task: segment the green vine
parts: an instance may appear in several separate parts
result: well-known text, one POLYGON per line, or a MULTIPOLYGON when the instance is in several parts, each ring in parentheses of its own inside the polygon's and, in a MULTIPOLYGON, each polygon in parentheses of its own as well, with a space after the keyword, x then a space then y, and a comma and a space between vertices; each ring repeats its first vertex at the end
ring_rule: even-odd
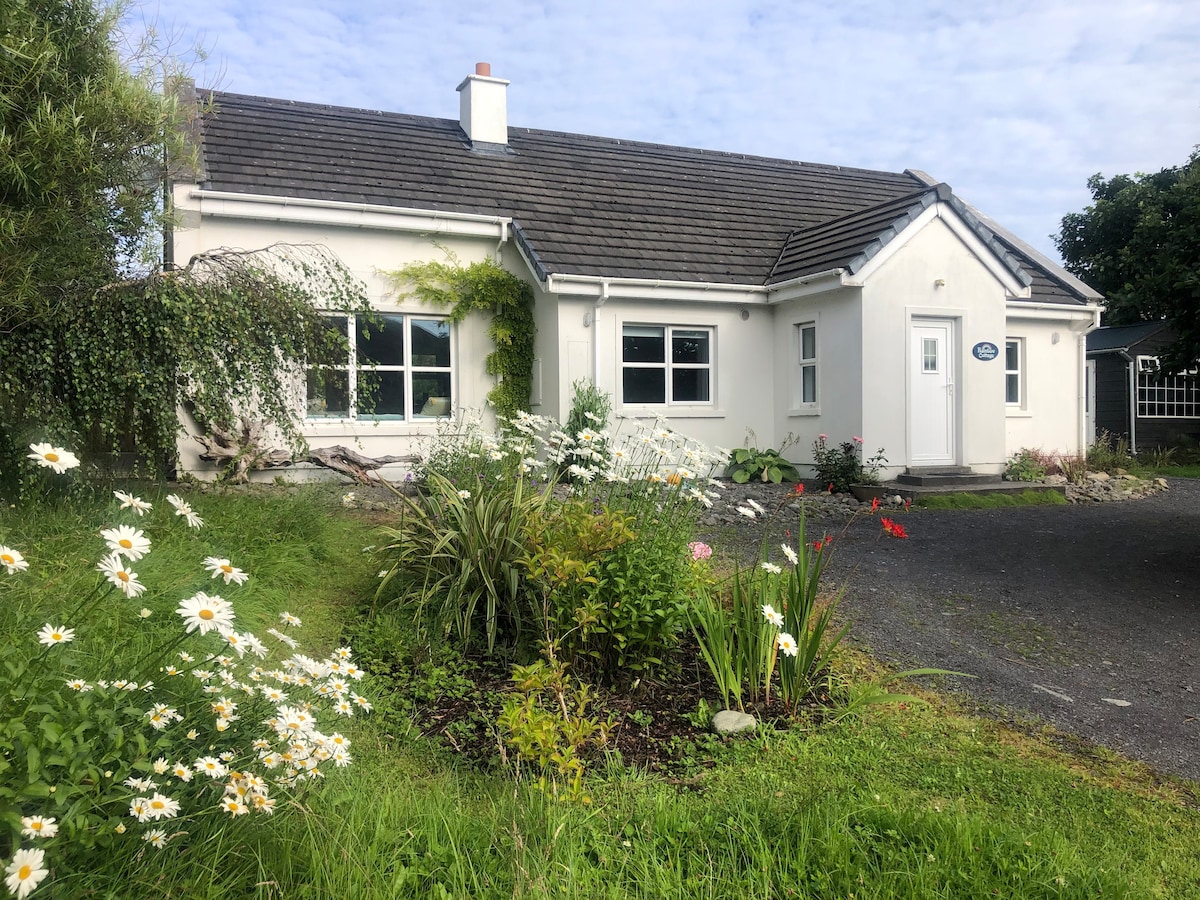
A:
POLYGON ((528 410, 530 403, 536 328, 533 312, 533 294, 529 285, 490 259, 463 266, 452 253, 447 253, 448 261, 411 263, 396 271, 383 273, 400 289, 411 288, 410 293, 425 303, 449 308, 449 320, 460 324, 473 310, 493 314, 488 331, 495 347, 486 360, 486 373, 500 377, 499 383, 488 393, 488 399, 499 416, 510 418, 520 410, 528 410))
POLYGON ((330 327, 317 310, 368 311, 365 289, 326 248, 307 245, 277 245, 255 252, 223 251, 196 256, 185 268, 89 290, 67 292, 50 311, 14 323, 0 334, 0 457, 18 451, 22 443, 51 436, 82 446, 92 457, 132 447, 151 470, 159 473, 176 461, 180 406, 192 410, 199 422, 228 428, 246 411, 273 423, 296 450, 302 447, 303 366, 344 362, 348 353, 347 337, 330 327))

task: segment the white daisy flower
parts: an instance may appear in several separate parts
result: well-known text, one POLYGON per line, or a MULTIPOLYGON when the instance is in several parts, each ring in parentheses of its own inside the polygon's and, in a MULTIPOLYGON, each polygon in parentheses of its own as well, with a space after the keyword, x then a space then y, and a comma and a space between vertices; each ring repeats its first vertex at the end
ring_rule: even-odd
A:
POLYGON ((780 628, 783 627, 784 621, 782 614, 776 610, 772 605, 768 604, 762 607, 762 612, 765 618, 773 625, 780 628))
POLYGON ((223 577, 226 585, 232 582, 240 585, 248 581, 249 575, 241 569, 232 566, 229 559, 213 557, 206 557, 203 562, 203 566, 210 571, 212 578, 223 577))
POLYGON ((99 533, 106 541, 110 550, 132 561, 137 561, 150 552, 150 541, 142 530, 133 528, 129 526, 122 525, 115 528, 103 530, 99 533))
POLYGON ((49 871, 44 864, 44 850, 21 848, 15 852, 12 860, 5 869, 6 885, 18 900, 22 900, 32 892, 48 875, 49 871))
POLYGON ((72 453, 60 448, 55 447, 48 443, 36 443, 30 445, 31 452, 26 457, 35 461, 41 466, 50 468, 58 474, 63 474, 66 470, 80 466, 79 459, 72 453))
POLYGON ((197 759, 193 767, 197 773, 208 775, 212 779, 220 778, 226 775, 228 770, 221 760, 211 756, 204 756, 197 759))
POLYGON ((20 552, 7 546, 0 545, 0 566, 7 568, 7 574, 14 574, 28 569, 29 565, 20 552))
POLYGON ((166 840, 166 834, 164 829, 160 828, 155 828, 146 832, 142 835, 142 839, 156 848, 161 850, 165 846, 166 840))
POLYGON ((281 612, 279 615, 281 622, 285 625, 295 627, 300 627, 302 623, 299 618, 287 612, 281 612))
POLYGON ((93 690, 93 686, 82 679, 72 679, 65 682, 66 686, 73 690, 80 692, 87 692, 93 690))
POLYGON ((149 798, 143 797, 138 797, 131 800, 129 814, 140 822, 145 822, 151 819, 152 815, 149 803, 149 798))
POLYGON ((176 611, 186 622, 186 632, 198 631, 201 635, 213 630, 228 630, 232 628, 234 616, 232 604, 220 597, 199 592, 193 596, 182 601, 176 611))
POLYGON ((184 517, 187 524, 191 527, 199 529, 203 525, 203 521, 194 511, 190 505, 177 495, 172 494, 167 496, 167 500, 175 509, 176 515, 184 517))
POLYGON ((766 510, 752 498, 747 498, 745 502, 757 513, 761 515, 765 514, 766 510))
POLYGON ((180 810, 180 806, 179 802, 160 793, 156 793, 147 801, 151 811, 151 817, 154 819, 168 819, 177 817, 180 810))
POLYGON ((56 627, 50 624, 46 624, 37 634, 39 642, 47 646, 54 646, 60 644, 67 643, 74 639, 74 630, 62 626, 56 627))
POLYGON ((790 563, 790 564, 794 566, 798 564, 798 556, 796 552, 792 547, 785 543, 786 544, 781 544, 781 548, 784 554, 790 563))
POLYGON ((771 574, 780 574, 782 571, 781 567, 772 563, 764 561, 764 562, 760 564, 760 568, 771 574))
POLYGON ((139 581, 136 573, 129 569, 120 555, 114 552, 100 562, 96 567, 110 583, 120 589, 129 598, 137 597, 146 590, 146 586, 139 581))
POLYGON ((114 495, 120 502, 120 509, 132 509, 138 516, 142 516, 153 508, 151 503, 145 501, 131 494, 120 491, 113 491, 114 495))
POLYGON ((38 815, 21 818, 21 835, 32 839, 41 838, 52 838, 57 834, 58 828, 55 817, 48 818, 38 815))
POLYGON ((777 638, 777 644, 780 652, 787 656, 794 657, 798 656, 798 646, 794 637, 786 632, 781 632, 777 638))
POLYGON ((753 520, 757 518, 757 513, 752 509, 740 506, 736 508, 736 512, 745 517, 753 520))

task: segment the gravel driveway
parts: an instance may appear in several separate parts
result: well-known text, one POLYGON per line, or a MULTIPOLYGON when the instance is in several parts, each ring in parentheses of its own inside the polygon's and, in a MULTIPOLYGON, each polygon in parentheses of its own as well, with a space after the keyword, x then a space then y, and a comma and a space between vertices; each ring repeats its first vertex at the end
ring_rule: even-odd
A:
POLYGON ((899 518, 910 534, 909 540, 880 539, 878 522, 857 520, 839 541, 829 574, 848 588, 842 608, 853 623, 852 635, 879 656, 905 667, 933 666, 972 673, 963 688, 986 705, 1035 714, 1056 726, 1146 762, 1164 772, 1200 780, 1200 481, 1171 479, 1169 490, 1139 501, 972 511, 914 511, 899 518))

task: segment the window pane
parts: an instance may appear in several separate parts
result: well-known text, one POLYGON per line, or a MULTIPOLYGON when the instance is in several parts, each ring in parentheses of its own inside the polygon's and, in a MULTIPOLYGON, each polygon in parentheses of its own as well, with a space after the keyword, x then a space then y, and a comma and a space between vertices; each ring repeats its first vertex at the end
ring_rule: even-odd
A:
POLYGON ((346 417, 349 413, 348 373, 344 370, 324 369, 310 369, 307 374, 307 408, 306 413, 309 418, 338 417, 346 417))
POLYGON ((710 371, 706 368, 700 369, 672 369, 672 399, 674 403, 708 402, 710 398, 710 371))
POLYGON ((1009 371, 1017 370, 1019 366, 1019 343, 1015 342, 1006 342, 1005 359, 1006 359, 1005 366, 1009 371))
MULTIPOLYGON (((449 372, 424 372, 413 374, 412 380, 413 400, 413 411, 415 415, 428 417, 447 416, 451 413, 451 378, 449 372)), ((416 344, 416 330, 414 326, 414 347, 416 344)))
POLYGON ((931 338, 923 338, 923 371, 936 373, 938 370, 938 343, 937 339, 931 338))
POLYGON ((816 367, 811 365, 802 367, 802 403, 816 403, 816 367))
POLYGON ((664 329, 644 326, 623 326, 623 362, 639 362, 666 363, 664 329))
POLYGON ((373 364, 377 365, 400 366, 404 365, 404 317, 400 315, 381 315, 377 324, 370 324, 365 317, 358 320, 357 348, 359 365, 373 364))
POLYGON ((803 327, 801 330, 801 360, 815 359, 816 355, 815 346, 815 327, 803 327))
POLYGON ((359 370, 358 379, 358 418, 389 417, 403 417, 405 413, 405 405, 404 372, 371 370, 359 370))
POLYGON ((695 363, 706 364, 710 362, 710 348, 709 333, 705 331, 681 330, 677 329, 672 332, 672 362, 677 363, 695 363))
POLYGON ((1006 403, 1015 404, 1020 402, 1019 389, 1019 375, 1015 373, 1006 374, 1006 403))
MULTIPOLYGON (((450 323, 446 320, 414 319, 411 322, 412 356, 412 365, 450 368, 450 323)), ((414 396, 416 390, 414 381, 414 396)))
POLYGON ((665 403, 665 370, 660 368, 624 368, 623 373, 623 402, 628 404, 641 403, 665 403))

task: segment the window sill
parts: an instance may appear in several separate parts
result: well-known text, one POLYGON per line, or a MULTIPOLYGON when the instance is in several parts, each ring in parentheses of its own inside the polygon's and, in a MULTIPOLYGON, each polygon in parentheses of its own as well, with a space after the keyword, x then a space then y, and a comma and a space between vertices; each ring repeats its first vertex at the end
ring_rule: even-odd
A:
POLYGON ((615 411, 618 416, 633 419, 652 419, 660 417, 668 419, 683 418, 726 418, 726 412, 722 409, 690 407, 671 407, 663 405, 661 406, 632 406, 620 407, 615 411))
POLYGON ((341 419, 305 420, 302 426, 302 434, 307 437, 323 437, 343 435, 366 436, 370 435, 389 436, 414 436, 428 434, 430 429, 448 420, 444 417, 410 421, 341 419))
POLYGON ((805 406, 807 407, 793 408, 789 409, 787 415, 790 417, 809 417, 821 415, 821 410, 819 406, 813 407, 805 406))

